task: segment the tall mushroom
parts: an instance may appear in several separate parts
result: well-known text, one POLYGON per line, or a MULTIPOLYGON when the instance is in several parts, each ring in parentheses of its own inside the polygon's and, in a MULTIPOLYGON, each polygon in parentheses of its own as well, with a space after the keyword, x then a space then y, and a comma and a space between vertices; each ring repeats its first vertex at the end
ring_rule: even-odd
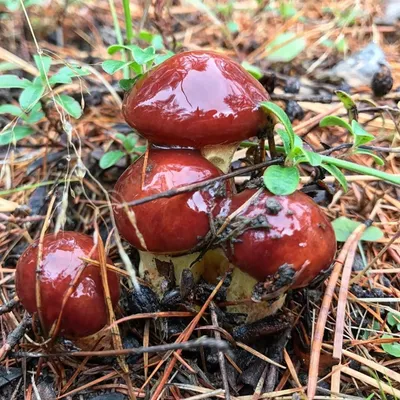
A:
POLYGON ((237 147, 238 142, 257 135, 263 130, 266 124, 266 116, 259 108, 259 103, 269 99, 268 94, 261 84, 238 64, 224 55, 215 52, 200 50, 177 54, 149 72, 138 81, 124 99, 122 110, 127 122, 152 143, 161 146, 193 148, 201 149, 204 155, 225 172, 229 167, 232 156, 237 147))

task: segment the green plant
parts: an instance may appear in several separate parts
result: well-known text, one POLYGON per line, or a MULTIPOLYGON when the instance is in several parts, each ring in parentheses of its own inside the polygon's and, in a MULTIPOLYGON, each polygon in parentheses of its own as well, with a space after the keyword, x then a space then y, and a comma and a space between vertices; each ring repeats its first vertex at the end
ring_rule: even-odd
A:
POLYGON ((170 51, 167 51, 162 54, 157 54, 154 45, 143 49, 136 45, 118 45, 113 45, 108 48, 108 52, 111 56, 119 51, 127 51, 129 54, 128 61, 116 60, 107 60, 102 63, 102 67, 105 72, 112 75, 121 70, 127 68, 134 74, 133 78, 123 79, 119 81, 121 88, 126 91, 130 89, 141 76, 155 66, 161 63, 173 55, 174 53, 170 51))
MULTIPOLYGON (((19 140, 35 132, 34 125, 41 120, 44 116, 42 109, 42 101, 51 94, 51 89, 58 84, 67 84, 71 83, 73 78, 85 76, 89 74, 89 72, 77 65, 63 66, 55 73, 52 76, 48 77, 52 61, 51 57, 46 56, 34 55, 34 61, 39 71, 40 75, 32 80, 21 78, 15 75, 6 75, 0 76, 0 88, 11 89, 22 89, 19 98, 19 105, 7 104, 0 106, 0 114, 8 114, 17 118, 17 122, 22 121, 21 125, 10 124, 1 132, 0 139, 0 145, 8 144, 19 140)), ((58 94, 54 96, 55 102, 68 114, 74 118, 79 118, 82 112, 81 104, 72 97, 65 94, 58 94)))
MULTIPOLYGON (((393 175, 368 167, 333 157, 306 150, 300 137, 295 134, 291 123, 285 112, 278 106, 271 102, 261 102, 260 106, 266 113, 272 116, 283 125, 283 129, 277 129, 276 132, 282 141, 283 146, 277 146, 277 151, 285 155, 284 166, 275 166, 267 168, 264 174, 264 182, 266 187, 273 193, 277 195, 286 195, 292 193, 297 188, 300 178, 297 168, 300 163, 307 163, 315 167, 321 167, 326 170, 339 181, 345 190, 347 190, 347 183, 345 177, 339 168, 341 168, 361 174, 373 176, 395 184, 400 184, 400 177, 397 175, 393 175)), ((359 148, 360 145, 368 142, 374 139, 372 135, 365 131, 357 121, 353 120, 351 125, 342 119, 335 117, 333 122, 347 128, 354 136, 353 152, 361 153, 362 151, 365 155, 365 150, 359 148)), ((250 142, 241 143, 244 147, 257 145, 250 142)), ((325 120, 328 127, 328 122, 333 120, 325 120)), ((371 155, 369 151, 367 154, 371 155)))
MULTIPOLYGON (((350 219, 346 217, 339 217, 332 222, 333 227, 335 231, 336 240, 340 242, 345 242, 353 232, 361 223, 350 219)), ((365 241, 369 241, 373 242, 382 238, 384 234, 383 234, 382 230, 373 226, 369 226, 364 232, 361 238, 361 240, 365 241)))
POLYGON ((114 150, 106 152, 102 157, 99 164, 101 168, 106 169, 111 167, 115 165, 120 159, 124 157, 128 157, 130 163, 135 161, 139 156, 145 152, 147 146, 137 146, 138 135, 132 133, 125 135, 119 133, 114 136, 119 141, 120 141, 124 149, 125 150, 114 150))
MULTIPOLYGON (((21 8, 21 4, 20 0, 0 0, 0 5, 2 4, 6 7, 8 11, 13 12, 17 11, 21 8)), ((43 0, 26 0, 22 3, 24 3, 25 8, 27 8, 34 5, 41 5, 43 2, 43 0)))

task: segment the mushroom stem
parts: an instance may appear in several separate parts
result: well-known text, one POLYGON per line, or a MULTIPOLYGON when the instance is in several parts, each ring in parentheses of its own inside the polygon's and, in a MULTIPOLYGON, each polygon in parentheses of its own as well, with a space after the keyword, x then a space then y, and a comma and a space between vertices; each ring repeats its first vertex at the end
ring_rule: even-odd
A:
POLYGON ((159 297, 162 297, 164 293, 169 286, 171 281, 175 281, 177 285, 180 285, 182 271, 186 268, 190 268, 195 281, 198 281, 203 272, 203 266, 201 262, 196 263, 191 267, 192 263, 199 257, 200 253, 197 252, 176 257, 163 255, 157 255, 149 252, 139 251, 140 256, 139 273, 140 277, 152 283, 152 289, 156 292, 159 297))
POLYGON ((205 146, 201 151, 203 156, 209 161, 217 167, 224 173, 228 173, 234 154, 237 149, 240 142, 234 142, 236 143, 231 143, 223 145, 215 145, 205 146))
POLYGON ((285 299, 285 293, 270 301, 265 301, 255 302, 252 298, 254 288, 258 281, 246 273, 235 267, 233 271, 231 283, 227 291, 227 302, 238 303, 227 307, 228 312, 248 314, 247 315, 246 323, 250 323, 259 320, 275 313, 283 306, 285 299))

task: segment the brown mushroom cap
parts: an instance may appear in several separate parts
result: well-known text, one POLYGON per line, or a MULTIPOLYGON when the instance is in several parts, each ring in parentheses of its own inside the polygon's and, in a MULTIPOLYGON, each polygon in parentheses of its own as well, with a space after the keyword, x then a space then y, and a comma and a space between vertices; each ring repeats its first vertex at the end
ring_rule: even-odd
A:
MULTIPOLYGON (((298 191, 288 196, 276 196, 264 190, 260 195, 247 206, 233 220, 243 225, 242 233, 227 241, 224 246, 231 262, 243 271, 261 282, 275 274, 282 265, 287 264, 297 272, 292 287, 297 288, 306 286, 323 271, 329 268, 334 258, 336 250, 336 241, 333 228, 329 220, 317 204, 309 197, 303 193, 298 191)), ((230 213, 236 210, 255 194, 257 190, 246 190, 232 197, 230 213)))
MULTIPOLYGON (((114 213, 117 227, 121 235, 137 249, 157 254, 175 255, 190 252, 203 243, 210 229, 210 216, 215 206, 222 198, 214 189, 206 189, 185 193, 168 198, 162 198, 129 208, 135 215, 129 215, 126 210, 118 204, 114 206, 114 213), (136 220, 136 230, 133 221, 136 220)), ((115 185, 115 200, 120 203, 124 201, 129 202, 172 189, 217 177, 221 175, 220 170, 208 161, 197 150, 156 149, 152 148, 149 153, 146 168, 143 172, 144 157, 140 158, 123 173, 115 185)), ((226 187, 223 183, 220 189, 224 192, 226 187)))
MULTIPOLYGON (((44 328, 49 332, 53 324, 59 316, 62 306, 63 298, 78 274, 83 269, 74 290, 67 301, 62 314, 60 329, 60 334, 72 338, 78 338, 88 336, 97 332, 107 324, 107 314, 101 277, 99 268, 93 265, 86 265, 79 257, 85 257, 98 260, 97 248, 91 237, 80 233, 64 231, 57 234, 49 234, 44 237, 43 242, 41 261, 39 265, 40 292, 41 304, 44 328)), ((38 239, 28 247, 18 260, 16 271, 16 292, 22 304, 30 314, 37 313, 36 286, 39 244, 38 239)), ((108 271, 108 281, 112 303, 115 307, 119 300, 119 278, 115 273, 108 271)), ((107 263, 111 264, 111 260, 107 259, 107 263)))
POLYGON ((265 124, 267 118, 257 105, 261 102, 269 99, 268 94, 261 84, 237 63, 225 56, 215 52, 200 50, 180 53, 167 60, 140 79, 126 96, 123 103, 122 111, 127 122, 152 143, 159 145, 200 148, 209 145, 232 143, 244 140, 256 135, 265 124))

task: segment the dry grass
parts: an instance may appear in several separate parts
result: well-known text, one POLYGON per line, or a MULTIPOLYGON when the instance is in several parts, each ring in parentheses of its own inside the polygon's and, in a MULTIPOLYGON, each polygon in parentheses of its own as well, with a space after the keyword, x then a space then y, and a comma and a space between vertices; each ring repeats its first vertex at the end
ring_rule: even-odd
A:
MULTIPOLYGON (((21 11, 4 15, 0 30, 0 58, 33 75, 38 74, 30 56, 39 48, 59 63, 75 60, 97 72, 62 89, 68 94, 85 93, 86 104, 83 118, 72 121, 71 141, 56 129, 54 121, 67 118, 55 112, 38 124, 36 134, 7 149, 1 148, 0 215, 0 304, 5 304, 14 298, 14 270, 16 258, 24 247, 66 216, 66 229, 92 234, 96 230, 108 234, 112 229, 108 197, 121 169, 98 170, 98 154, 118 146, 115 135, 121 128, 120 98, 110 77, 101 71, 100 62, 108 57, 107 45, 116 42, 108 1, 71 3, 66 9, 64 3, 53 2, 46 8, 34 7, 27 10, 37 41, 36 47, 21 11), (34 215, 25 215, 23 206, 34 206, 33 195, 39 204, 34 215), (101 98, 98 104, 92 102, 95 95, 101 98), (56 209, 51 209, 53 199, 56 209)), ((386 353, 381 346, 386 342, 399 343, 399 331, 388 323, 388 313, 400 312, 399 304, 400 240, 390 241, 399 230, 400 204, 400 189, 382 182, 356 176, 349 179, 349 191, 345 194, 339 187, 325 211, 332 220, 342 215, 361 222, 369 218, 386 233, 381 241, 358 243, 357 231, 341 249, 333 276, 316 290, 292 296, 284 307, 297 322, 279 362, 269 354, 240 343, 242 353, 249 352, 265 367, 253 392, 241 392, 243 383, 230 390, 230 398, 244 400, 270 398, 291 399, 306 396, 308 374, 308 395, 315 393, 317 382, 325 382, 315 398, 359 399, 374 395, 376 399, 400 398, 400 359, 386 353), (352 270, 354 256, 370 269, 356 279, 364 294, 361 298, 346 288, 358 274, 352 270), (392 334, 392 339, 381 338, 384 333, 392 334)), ((355 5, 353 1, 296 1, 298 11, 292 18, 286 19, 259 6, 256 1, 233 1, 231 19, 237 23, 240 33, 232 35, 225 29, 226 17, 215 12, 215 2, 207 1, 208 9, 197 10, 193 2, 157 2, 149 7, 147 19, 143 18, 143 3, 132 2, 132 14, 135 30, 141 25, 154 32, 157 27, 172 47, 172 37, 186 49, 217 49, 241 61, 247 61, 269 70, 266 47, 280 33, 291 30, 308 41, 306 50, 290 64, 276 67, 283 76, 299 76, 318 88, 318 72, 340 60, 344 55, 320 45, 321 36, 334 41, 344 35, 351 53, 374 40, 383 48, 391 65, 396 87, 400 85, 400 52, 399 27, 373 25, 374 18, 382 14, 381 4, 371 0, 358 1, 365 13, 351 26, 339 26, 333 16, 323 13, 324 6, 342 10, 355 5)), ((23 366, 25 378, 14 398, 20 398, 24 388, 27 398, 32 400, 40 374, 45 372, 53 377, 58 398, 90 398, 90 393, 111 390, 137 397, 179 399, 224 398, 225 394, 218 363, 214 365, 215 371, 207 370, 205 349, 196 357, 179 349, 142 356, 127 370, 126 360, 120 357, 120 365, 93 362, 89 356, 83 360, 70 356, 25 363, 15 356, 1 360, 4 367, 23 366)), ((176 316, 185 317, 186 328, 169 341, 180 343, 195 337, 201 327, 207 326, 209 335, 233 340, 229 332, 211 321, 208 307, 216 293, 215 289, 198 314, 170 312, 151 313, 128 317, 117 310, 117 320, 110 314, 111 331, 133 331, 145 347, 165 343, 160 322, 176 316)), ((295 124, 295 131, 317 150, 322 149, 321 142, 334 146, 346 142, 347 136, 341 129, 320 129, 318 123, 324 115, 344 115, 341 105, 304 102, 305 119, 295 124)), ((400 143, 399 114, 388 111, 381 118, 371 119, 371 114, 360 114, 360 120, 376 138, 374 146, 398 147, 400 143)), ((24 310, 18 307, 0 316, 3 342, 23 318, 24 310)), ((43 348, 39 337, 30 332, 19 342, 22 351, 40 352, 43 348)), ((399 174, 399 154, 383 154, 386 172, 399 174)), ((120 249, 113 240, 106 248, 118 267, 122 267, 120 249)), ((224 360, 230 372, 242 373, 240 362, 227 353, 224 360)), ((363 165, 374 166, 372 158, 356 155, 349 159, 363 165)), ((372 99, 369 87, 359 87, 354 90, 362 98, 372 99)), ((389 97, 374 103, 394 109, 396 102, 389 97)), ((123 7, 118 2, 116 6, 121 27, 123 23, 123 7)), ((103 274, 107 266, 104 256, 99 265, 103 274)))

